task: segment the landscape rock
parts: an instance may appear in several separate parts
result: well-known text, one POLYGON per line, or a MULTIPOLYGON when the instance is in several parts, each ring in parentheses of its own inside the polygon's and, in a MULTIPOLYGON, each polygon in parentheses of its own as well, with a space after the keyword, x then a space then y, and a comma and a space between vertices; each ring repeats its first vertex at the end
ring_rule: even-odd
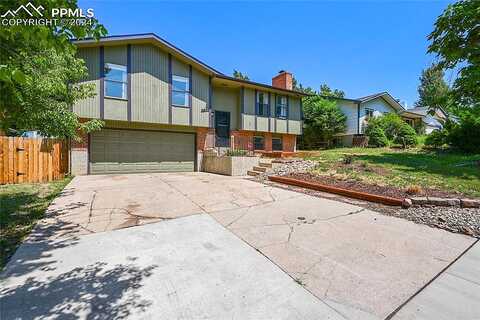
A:
POLYGON ((412 206, 412 204, 413 204, 411 199, 406 198, 406 199, 403 200, 402 207, 404 208, 408 208, 412 206))
POLYGON ((460 205, 460 201, 459 199, 445 198, 432 197, 428 197, 428 204, 432 205, 441 206, 456 206, 460 205))
POLYGON ((480 208, 480 200, 468 199, 461 199, 461 207, 466 208, 480 208))
POLYGON ((411 197, 410 199, 414 205, 425 205, 429 204, 429 201, 427 197, 411 197))

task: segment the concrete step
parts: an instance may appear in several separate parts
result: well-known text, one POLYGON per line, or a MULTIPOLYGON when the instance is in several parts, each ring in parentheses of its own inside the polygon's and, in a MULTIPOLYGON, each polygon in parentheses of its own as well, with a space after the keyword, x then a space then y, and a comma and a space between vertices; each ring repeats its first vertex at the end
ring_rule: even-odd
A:
POLYGON ((259 165, 261 167, 268 168, 272 168, 272 163, 264 162, 260 162, 259 165))
POLYGON ((247 175, 253 176, 257 176, 261 174, 261 172, 249 170, 248 172, 247 170, 247 175))
POLYGON ((268 171, 267 170, 267 168, 266 167, 258 166, 254 166, 253 169, 253 171, 264 172, 268 171))

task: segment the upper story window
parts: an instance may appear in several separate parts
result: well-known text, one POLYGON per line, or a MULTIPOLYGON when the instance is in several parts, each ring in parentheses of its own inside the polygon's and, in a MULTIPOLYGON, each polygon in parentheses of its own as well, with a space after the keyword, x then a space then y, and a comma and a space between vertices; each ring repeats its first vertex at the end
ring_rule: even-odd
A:
POLYGON ((288 109, 287 101, 287 97, 285 96, 277 96, 276 100, 276 117, 279 118, 287 118, 287 107, 288 109))
POLYGON ((104 93, 106 97, 110 97, 123 99, 127 99, 127 70, 126 66, 108 63, 105 63, 105 91, 104 93))
POLYGON ((189 106, 189 78, 180 76, 173 75, 172 80, 172 104, 178 106, 182 106, 186 107, 189 106))
POLYGON ((262 116, 268 116, 269 114, 268 110, 269 106, 269 97, 267 93, 263 92, 257 92, 256 102, 257 108, 257 115, 262 116))
POLYGON ((374 110, 369 108, 366 108, 365 111, 365 115, 367 119, 372 118, 374 115, 374 110))

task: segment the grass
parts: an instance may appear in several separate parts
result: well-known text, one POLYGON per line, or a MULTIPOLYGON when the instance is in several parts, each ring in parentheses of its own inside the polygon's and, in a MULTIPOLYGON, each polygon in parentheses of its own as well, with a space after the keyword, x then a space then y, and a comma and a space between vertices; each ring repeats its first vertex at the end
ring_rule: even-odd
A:
POLYGON ((30 232, 37 221, 43 217, 46 209, 51 202, 63 189, 70 182, 71 178, 65 178, 65 179, 43 184, 13 184, 0 186, 0 271, 5 266, 9 258, 12 256, 16 249, 30 232))
POLYGON ((302 153, 305 158, 320 161, 315 171, 319 174, 327 174, 340 176, 350 179, 354 179, 368 183, 393 186, 403 188, 418 186, 425 188, 432 188, 447 191, 455 190, 468 196, 480 197, 480 154, 471 155, 442 151, 429 151, 418 148, 405 150, 384 148, 340 148, 302 153), (353 154, 355 166, 341 166, 345 155, 353 154), (366 170, 357 170, 362 167, 366 170))

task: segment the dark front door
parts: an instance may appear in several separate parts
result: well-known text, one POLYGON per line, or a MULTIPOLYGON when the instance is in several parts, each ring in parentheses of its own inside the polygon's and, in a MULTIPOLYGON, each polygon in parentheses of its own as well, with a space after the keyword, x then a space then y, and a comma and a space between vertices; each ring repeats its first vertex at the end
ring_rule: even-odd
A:
POLYGON ((215 111, 215 147, 228 147, 229 145, 230 118, 230 112, 219 111, 215 111))

